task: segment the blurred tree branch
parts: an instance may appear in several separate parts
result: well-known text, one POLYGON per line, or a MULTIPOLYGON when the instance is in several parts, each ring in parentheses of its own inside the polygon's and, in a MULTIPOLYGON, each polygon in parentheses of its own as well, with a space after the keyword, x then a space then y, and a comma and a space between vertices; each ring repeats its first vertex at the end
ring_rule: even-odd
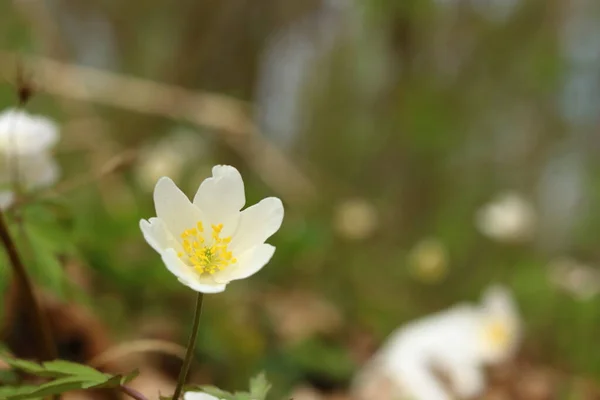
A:
MULTIPOLYGON (((247 103, 217 94, 197 93, 180 87, 162 84, 151 81, 59 62, 46 58, 29 56, 24 58, 25 63, 33 73, 40 90, 53 95, 76 100, 106 105, 141 113, 158 115, 169 118, 182 118, 194 124, 211 128, 221 133, 224 141, 242 156, 245 160, 268 185, 288 202, 299 204, 310 202, 315 197, 315 188, 311 182, 277 147, 261 136, 249 115, 247 103)), ((21 56, 10 52, 0 51, 0 70, 7 75, 13 74, 14 67, 21 56)))

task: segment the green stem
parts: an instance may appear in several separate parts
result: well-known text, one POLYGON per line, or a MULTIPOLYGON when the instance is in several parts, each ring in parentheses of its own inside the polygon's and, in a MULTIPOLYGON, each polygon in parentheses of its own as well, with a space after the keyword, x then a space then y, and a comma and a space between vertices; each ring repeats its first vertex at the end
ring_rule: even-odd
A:
POLYGON ((184 385, 186 381, 193 357, 199 328, 201 312, 202 312, 203 293, 198 292, 196 303, 196 306, 193 324, 187 347, 185 358, 179 375, 177 384, 172 400, 178 400, 181 394, 184 385))

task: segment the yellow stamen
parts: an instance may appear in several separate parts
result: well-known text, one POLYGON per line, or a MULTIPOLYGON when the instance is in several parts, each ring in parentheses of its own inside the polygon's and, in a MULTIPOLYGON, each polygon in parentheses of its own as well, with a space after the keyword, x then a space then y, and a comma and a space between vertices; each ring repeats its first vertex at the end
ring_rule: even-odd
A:
POLYGON ((233 253, 228 249, 228 245, 231 241, 231 237, 220 238, 220 234, 223 228, 223 224, 211 225, 212 231, 210 238, 206 236, 209 243, 205 243, 203 224, 200 220, 196 225, 196 228, 187 229, 181 234, 183 251, 178 253, 178 257, 196 270, 200 274, 211 274, 224 269, 230 265, 237 263, 237 259, 233 257, 233 253))
POLYGON ((485 337, 492 345, 497 346, 503 347, 508 344, 510 337, 510 333, 505 324, 500 321, 493 321, 488 324, 484 327, 485 333, 485 337))

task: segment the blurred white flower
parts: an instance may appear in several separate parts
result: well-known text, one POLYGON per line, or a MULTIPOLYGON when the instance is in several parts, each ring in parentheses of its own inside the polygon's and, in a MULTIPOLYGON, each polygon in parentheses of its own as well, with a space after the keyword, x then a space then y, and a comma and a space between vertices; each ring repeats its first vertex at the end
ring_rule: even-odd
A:
POLYGON ((159 178, 163 176, 168 176, 176 180, 180 178, 187 164, 192 160, 196 161, 205 158, 207 154, 206 148, 207 146, 200 135, 195 132, 183 129, 179 129, 172 133, 157 142, 143 148, 140 153, 139 161, 135 169, 135 173, 137 178, 142 185, 147 188, 153 187, 159 178))
POLYGON ((548 267, 552 283, 561 289, 572 295, 579 300, 586 301, 591 299, 600 293, 600 270, 573 259, 565 257, 557 259, 551 262, 548 267))
POLYGON ((342 236, 351 240, 362 240, 372 236, 378 225, 378 216, 376 208, 369 202, 363 199, 350 199, 339 204, 335 211, 334 220, 334 229, 342 236))
POLYGON ((355 380, 353 390, 358 399, 364 400, 376 398, 383 400, 392 400, 404 396, 418 400, 451 400, 451 396, 438 379, 434 371, 441 371, 449 378, 453 391, 461 398, 468 399, 481 395, 485 388, 484 366, 504 362, 515 353, 520 340, 520 324, 516 307, 508 290, 499 286, 493 286, 485 291, 481 305, 461 304, 447 310, 408 324, 395 331, 384 345, 358 374, 355 380), (381 383, 387 389, 383 393, 381 383), (374 398, 374 393, 380 394, 374 398))
POLYGON ((220 400, 220 399, 214 396, 201 392, 186 392, 184 395, 184 400, 220 400))
POLYGON ((532 205, 518 194, 513 192, 505 192, 498 196, 490 203, 481 208, 476 214, 476 225, 481 233, 491 238, 500 242, 518 242, 530 239, 533 235, 535 229, 536 219, 535 212, 532 205))
POLYGON ((18 179, 18 183, 24 190, 31 190, 49 186, 58 180, 60 171, 58 165, 52 156, 50 152, 59 139, 59 133, 57 125, 46 117, 31 115, 24 111, 15 109, 10 109, 0 113, 0 161, 2 166, 0 170, 0 208, 7 208, 13 201, 14 195, 10 187, 14 179, 18 179))
POLYGON ((411 249, 408 255, 408 261, 411 272, 421 281, 428 283, 433 283, 438 282, 444 278, 448 271, 448 261, 449 257, 448 252, 444 244, 438 238, 428 238, 420 241, 411 249))
POLYGON ((245 201, 244 183, 238 170, 231 166, 219 165, 212 168, 213 176, 204 180, 197 191, 192 203, 170 178, 164 177, 157 182, 154 192, 154 199, 157 217, 140 221, 140 227, 147 242, 160 254, 165 265, 182 283, 196 291, 206 293, 223 292, 230 281, 249 277, 260 270, 273 256, 275 247, 264 242, 280 228, 283 219, 284 211, 281 199, 269 197, 242 211, 245 201))

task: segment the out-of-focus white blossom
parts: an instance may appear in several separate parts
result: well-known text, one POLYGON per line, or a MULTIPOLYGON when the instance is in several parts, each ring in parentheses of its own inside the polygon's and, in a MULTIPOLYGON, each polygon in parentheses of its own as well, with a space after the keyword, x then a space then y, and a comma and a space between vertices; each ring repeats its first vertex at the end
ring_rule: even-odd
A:
POLYGON ((536 215, 533 206, 517 193, 511 192, 507 192, 499 195, 489 203, 481 208, 476 214, 476 225, 481 233, 491 238, 500 242, 519 242, 531 239, 534 233, 536 222, 536 215))
POLYGON ((58 180, 60 173, 59 167, 50 152, 59 139, 59 131, 57 125, 46 117, 32 115, 24 111, 15 109, 10 109, 0 113, 0 208, 5 208, 11 205, 14 199, 14 194, 11 187, 16 179, 19 186, 25 190, 31 190, 49 186, 58 180))
POLYGON ((371 236, 377 228, 379 221, 377 210, 371 203, 363 199, 350 199, 339 204, 335 211, 334 218, 334 227, 339 235, 351 240, 362 240, 371 236))
POLYGON ((485 291, 480 305, 461 304, 446 310, 405 325, 392 333, 384 345, 358 374, 353 384, 353 394, 360 400, 374 399, 383 400, 392 400, 405 397, 416 400, 448 400, 452 398, 446 389, 438 379, 434 371, 442 371, 449 379, 453 390, 460 398, 469 399, 481 395, 486 386, 484 367, 505 361, 514 355, 520 341, 520 323, 517 310, 510 293, 506 288, 499 286, 492 286, 485 291))
POLYGON ((600 270, 571 258, 566 257, 553 260, 548 267, 551 281, 558 287, 572 295, 579 300, 586 301, 591 299, 600 293, 600 270))
POLYGON ((448 252, 444 244, 436 238, 428 238, 420 241, 409 251, 408 260, 410 269, 413 275, 420 280, 427 283, 433 283, 438 282, 446 276, 448 269, 448 252))
POLYGON ((204 180, 200 186, 192 203, 170 178, 164 177, 157 182, 154 192, 154 199, 157 217, 140 221, 140 228, 148 244, 161 255, 162 259, 169 271, 177 277, 180 282, 198 292, 209 293, 223 292, 230 281, 246 278, 258 272, 271 258, 275 251, 275 247, 264 242, 280 228, 283 219, 284 211, 281 199, 269 197, 242 211, 246 200, 243 180, 238 170, 231 166, 217 165, 212 170, 213 176, 204 180))
POLYGON ((207 156, 206 145, 201 136, 195 132, 184 130, 177 130, 157 142, 147 146, 141 150, 138 163, 135 169, 135 173, 137 178, 142 185, 147 188, 152 188, 160 177, 164 176, 168 176, 176 180, 180 178, 186 167, 192 160, 196 161, 207 156))

